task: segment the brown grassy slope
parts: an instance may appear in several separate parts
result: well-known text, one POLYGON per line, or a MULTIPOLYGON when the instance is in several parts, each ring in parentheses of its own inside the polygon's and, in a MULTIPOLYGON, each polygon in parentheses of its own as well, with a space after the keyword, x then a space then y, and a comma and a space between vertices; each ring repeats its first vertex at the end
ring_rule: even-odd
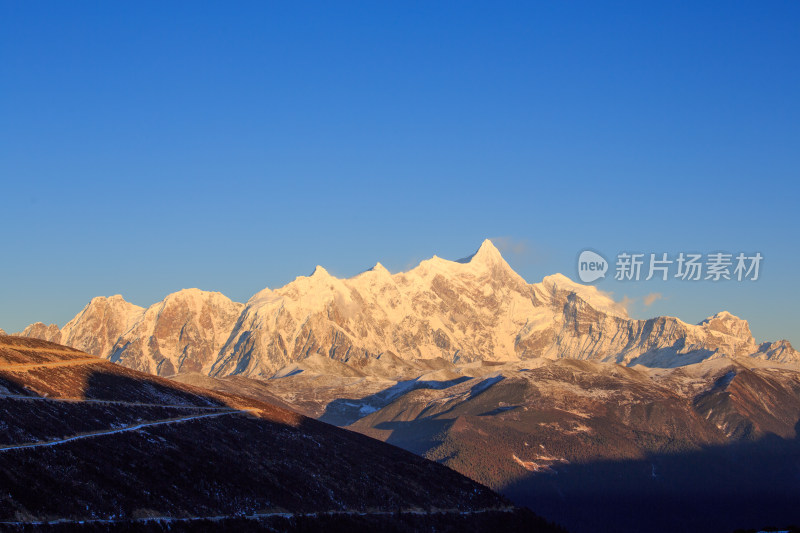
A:
MULTIPOLYGON (((313 420, 264 402, 174 382, 121 367, 51 343, 12 337, 0 337, 0 396, 4 396, 0 424, 0 448, 22 443, 38 443, 71 436, 85 437, 54 445, 0 450, 0 521, 48 519, 134 518, 149 515, 206 516, 275 511, 297 512, 416 509, 456 509, 466 511, 489 508, 509 508, 508 502, 490 490, 449 469, 373 439, 313 420), (132 426, 221 410, 239 411, 213 417, 128 430, 132 426), (92 435, 99 430, 121 430, 115 434, 92 435)), ((520 523, 532 519, 523 512, 520 523)))

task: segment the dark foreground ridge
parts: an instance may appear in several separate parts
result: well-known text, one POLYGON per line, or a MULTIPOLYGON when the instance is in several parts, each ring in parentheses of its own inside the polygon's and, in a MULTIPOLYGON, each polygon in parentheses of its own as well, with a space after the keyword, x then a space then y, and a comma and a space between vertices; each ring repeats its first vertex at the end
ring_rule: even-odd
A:
POLYGON ((446 467, 362 435, 325 424, 268 403, 172 382, 128 369, 68 348, 39 340, 0 336, 0 529, 8 530, 148 531, 259 530, 267 527, 279 530, 464 531, 558 531, 529 511, 514 507, 508 500, 446 467))

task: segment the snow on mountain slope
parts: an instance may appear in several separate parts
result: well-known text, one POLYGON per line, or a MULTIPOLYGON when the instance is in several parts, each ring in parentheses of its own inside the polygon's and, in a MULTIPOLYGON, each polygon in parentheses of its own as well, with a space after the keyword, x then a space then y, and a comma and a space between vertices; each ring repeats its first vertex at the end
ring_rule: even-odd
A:
POLYGON ((472 258, 462 263, 435 258, 425 261, 409 272, 392 275, 378 263, 373 269, 346 280, 335 279, 319 266, 310 277, 300 277, 283 288, 257 294, 247 305, 213 372, 217 374, 244 373, 250 375, 269 374, 291 362, 318 353, 343 361, 393 352, 403 359, 443 357, 452 360, 506 360, 515 358, 514 337, 521 327, 544 312, 531 302, 529 286, 508 265, 490 242, 486 241, 472 258))
POLYGON ((310 276, 301 276, 282 288, 261 290, 245 304, 234 303, 221 294, 189 289, 174 294, 146 310, 127 303, 121 297, 97 298, 62 329, 38 323, 28 327, 22 335, 63 342, 134 368, 164 375, 197 371, 213 376, 237 375, 268 377, 313 355, 360 367, 382 355, 405 361, 440 358, 455 363, 482 361, 504 362, 535 358, 573 358, 660 367, 675 367, 722 356, 749 356, 786 362, 799 361, 798 353, 785 341, 756 345, 746 322, 724 311, 693 326, 671 316, 643 320, 631 319, 622 305, 595 287, 578 284, 561 274, 547 276, 540 283, 529 284, 514 271, 488 239, 473 255, 455 262, 434 256, 406 272, 392 274, 380 264, 349 279, 337 279, 319 265, 310 276))
POLYGON ((110 360, 135 369, 161 375, 170 375, 181 372, 200 372, 207 373, 216 359, 219 350, 226 340, 244 305, 232 301, 220 293, 203 291, 196 289, 185 289, 169 295, 165 299, 149 308, 117 339, 108 355, 110 360))
POLYGON ((145 309, 125 301, 119 294, 108 298, 101 297, 95 298, 74 318, 61 329, 61 342, 68 345, 94 355, 105 356, 112 350, 115 340, 129 330, 142 316, 145 309))

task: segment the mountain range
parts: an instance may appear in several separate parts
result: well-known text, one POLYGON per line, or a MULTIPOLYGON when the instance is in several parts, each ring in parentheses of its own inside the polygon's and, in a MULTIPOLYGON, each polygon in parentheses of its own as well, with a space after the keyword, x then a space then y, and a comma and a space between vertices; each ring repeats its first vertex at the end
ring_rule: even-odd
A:
POLYGON ((316 354, 354 366, 386 355, 404 361, 441 358, 454 364, 479 361, 508 362, 538 358, 555 359, 567 358, 653 367, 675 367, 715 358, 744 356, 780 362, 799 362, 800 354, 786 341, 756 343, 746 321, 723 311, 694 325, 669 316, 642 320, 629 318, 624 307, 593 286, 579 284, 560 274, 545 277, 540 283, 529 284, 512 269, 488 239, 471 257, 452 262, 435 256, 407 272, 390 274, 380 263, 353 278, 337 279, 319 265, 310 276, 301 276, 282 288, 261 290, 245 303, 233 302, 221 293, 189 289, 178 291, 146 309, 127 302, 120 295, 95 298, 63 328, 36 322, 19 335, 61 343, 141 371, 164 376, 194 372, 216 377, 233 375, 267 378, 284 368, 316 354))

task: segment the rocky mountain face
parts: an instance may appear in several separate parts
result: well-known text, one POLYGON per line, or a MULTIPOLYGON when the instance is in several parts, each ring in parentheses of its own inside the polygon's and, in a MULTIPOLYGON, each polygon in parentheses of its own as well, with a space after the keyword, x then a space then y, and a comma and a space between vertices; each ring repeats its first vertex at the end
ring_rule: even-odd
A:
POLYGON ((473 256, 456 262, 433 257, 409 271, 392 275, 380 264, 350 279, 336 279, 321 267, 277 290, 264 289, 244 304, 232 302, 222 294, 189 289, 175 293, 145 310, 118 297, 96 298, 63 328, 36 323, 25 329, 20 335, 60 342, 133 368, 167 376, 187 372, 200 372, 212 376, 237 375, 268 378, 282 368, 317 354, 352 366, 387 353, 406 361, 440 357, 451 362, 502 361, 568 358, 655 367, 673 367, 718 357, 746 356, 777 361, 800 361, 800 355, 785 341, 756 345, 746 322, 724 311, 693 326, 671 316, 638 321, 629 317, 622 306, 594 287, 581 285, 560 274, 545 277, 541 283, 529 284, 513 271, 488 239, 473 256))
POLYGON ((219 351, 226 341, 242 310, 243 305, 232 301, 220 293, 188 289, 170 295, 162 301, 141 313, 127 330, 120 335, 109 351, 99 353, 113 361, 135 369, 161 375, 169 375, 186 372, 209 372, 216 360, 219 351))
POLYGON ((127 302, 120 296, 94 298, 77 316, 60 329, 55 325, 34 324, 25 329, 20 335, 64 344, 134 369, 160 375, 171 375, 181 372, 209 372, 221 348, 227 339, 244 306, 229 299, 220 293, 187 289, 168 295, 164 300, 146 309, 127 302))

